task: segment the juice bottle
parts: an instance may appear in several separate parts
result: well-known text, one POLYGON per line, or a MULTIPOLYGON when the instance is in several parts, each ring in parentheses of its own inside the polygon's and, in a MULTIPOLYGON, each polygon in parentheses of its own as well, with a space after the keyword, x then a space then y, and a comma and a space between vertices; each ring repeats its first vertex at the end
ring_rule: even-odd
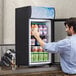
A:
POLYGON ((36 23, 34 27, 37 32, 38 30, 38 25, 36 23))
POLYGON ((34 25, 32 25, 31 28, 37 30, 38 32, 38 25, 36 24, 34 25))

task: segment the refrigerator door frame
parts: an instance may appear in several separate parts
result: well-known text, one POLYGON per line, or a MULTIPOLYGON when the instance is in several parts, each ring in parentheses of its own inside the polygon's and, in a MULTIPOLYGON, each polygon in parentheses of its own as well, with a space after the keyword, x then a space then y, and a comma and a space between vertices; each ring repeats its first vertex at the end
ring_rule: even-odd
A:
MULTIPOLYGON (((55 22, 63 22, 64 20, 64 22, 68 19, 66 18, 55 18, 57 19, 53 19, 52 23, 53 22, 54 33, 53 40, 54 42, 55 40, 55 25, 56 27, 55 22)), ((55 54, 52 54, 53 59, 52 60, 52 64, 59 64, 61 62, 55 62, 55 54)))
MULTIPOLYGON (((30 55, 31 51, 31 35, 30 31, 31 33, 31 28, 29 28, 29 62, 29 66, 35 65, 48 64, 52 63, 52 58, 50 52, 49 55, 49 61, 45 62, 41 62, 33 63, 31 61, 31 53, 30 55)), ((50 33, 49 30, 50 30, 51 30, 51 20, 47 19, 40 19, 30 18, 29 21, 29 27, 30 27, 32 21, 38 22, 36 21, 41 22, 47 22, 48 23, 49 21, 49 27, 50 27, 48 31, 48 33, 49 31, 49 35, 48 34, 49 38, 49 42, 51 42, 51 31, 50 33)))

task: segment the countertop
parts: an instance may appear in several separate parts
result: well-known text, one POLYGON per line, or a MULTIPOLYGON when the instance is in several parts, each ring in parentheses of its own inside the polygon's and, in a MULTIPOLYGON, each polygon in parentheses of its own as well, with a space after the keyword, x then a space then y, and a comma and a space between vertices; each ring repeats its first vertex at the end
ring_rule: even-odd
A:
MULTIPOLYGON (((19 67, 14 70, 8 69, 8 66, 7 69, 4 69, 0 68, 0 75, 9 74, 13 74, 26 73, 31 73, 38 72, 42 72, 47 71, 45 72, 50 71, 56 71, 60 70, 60 65, 56 64, 50 66, 48 65, 41 66, 33 67, 27 67, 25 66, 19 67)), ((6 67, 5 66, 5 68, 6 68, 6 67)))

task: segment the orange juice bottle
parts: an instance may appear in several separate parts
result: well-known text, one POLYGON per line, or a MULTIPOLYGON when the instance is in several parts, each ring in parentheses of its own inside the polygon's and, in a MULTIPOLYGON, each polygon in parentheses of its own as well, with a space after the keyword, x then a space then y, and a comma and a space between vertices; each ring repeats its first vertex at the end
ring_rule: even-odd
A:
POLYGON ((37 32, 38 30, 38 25, 36 23, 34 27, 37 32))
POLYGON ((38 31, 38 25, 36 24, 34 25, 33 25, 30 27, 38 31))
POLYGON ((31 28, 34 28, 36 26, 33 24, 32 23, 31 28))

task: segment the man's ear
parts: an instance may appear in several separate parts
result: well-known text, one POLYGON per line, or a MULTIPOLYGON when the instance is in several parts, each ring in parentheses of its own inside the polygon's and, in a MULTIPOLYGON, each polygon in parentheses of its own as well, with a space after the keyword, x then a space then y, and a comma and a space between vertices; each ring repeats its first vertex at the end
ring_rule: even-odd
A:
POLYGON ((74 32, 73 26, 70 27, 71 32, 74 32))

